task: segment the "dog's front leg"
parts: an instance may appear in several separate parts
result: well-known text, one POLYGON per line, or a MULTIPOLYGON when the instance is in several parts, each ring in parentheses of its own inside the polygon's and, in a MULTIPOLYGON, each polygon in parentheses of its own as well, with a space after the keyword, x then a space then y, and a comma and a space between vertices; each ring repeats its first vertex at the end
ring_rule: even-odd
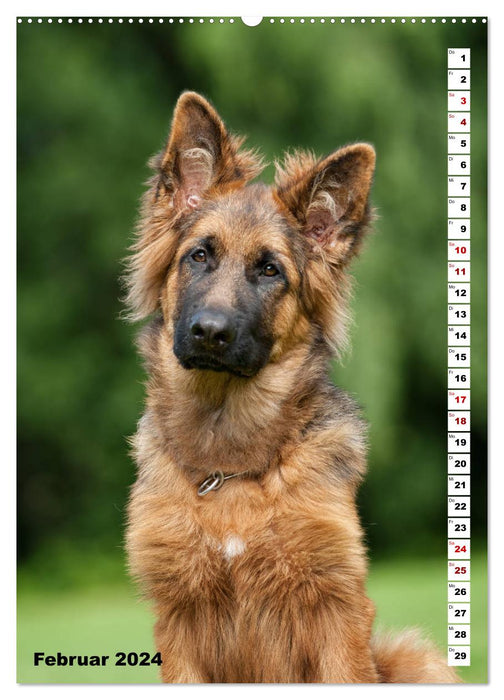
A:
POLYGON ((296 683, 378 683, 378 676, 370 649, 370 637, 373 614, 372 607, 365 597, 356 600, 351 609, 346 602, 332 598, 313 605, 307 604, 306 597, 297 591, 277 599, 258 602, 256 609, 248 608, 241 620, 241 641, 243 682, 296 683))
MULTIPOLYGON (((344 599, 329 599, 318 608, 306 611, 314 646, 312 682, 327 683, 376 683, 379 679, 370 646, 371 630, 374 617, 374 606, 362 592, 352 595, 352 602, 344 599)), ((303 617, 303 610, 298 612, 303 617)))
POLYGON ((204 673, 201 661, 195 655, 195 644, 190 641, 193 636, 191 622, 184 615, 172 610, 169 614, 160 614, 155 626, 154 633, 156 648, 160 653, 162 661, 161 670, 161 678, 164 683, 181 684, 208 683, 211 679, 204 673))
POLYGON ((365 595, 365 560, 360 543, 348 535, 353 533, 345 519, 338 526, 326 520, 292 519, 283 515, 269 533, 250 542, 244 556, 237 562, 235 571, 239 612, 239 636, 244 682, 278 682, 365 683, 379 681, 369 645, 375 608, 365 595))
POLYGON ((215 682, 222 679, 226 671, 226 640, 232 637, 231 620, 232 599, 225 562, 219 549, 212 538, 205 536, 191 517, 189 508, 175 508, 176 498, 171 494, 158 493, 153 489, 141 488, 141 484, 134 490, 129 506, 130 524, 127 534, 127 541, 130 569, 142 584, 146 596, 154 602, 156 618, 155 635, 156 649, 162 657, 161 676, 165 683, 188 683, 215 682))

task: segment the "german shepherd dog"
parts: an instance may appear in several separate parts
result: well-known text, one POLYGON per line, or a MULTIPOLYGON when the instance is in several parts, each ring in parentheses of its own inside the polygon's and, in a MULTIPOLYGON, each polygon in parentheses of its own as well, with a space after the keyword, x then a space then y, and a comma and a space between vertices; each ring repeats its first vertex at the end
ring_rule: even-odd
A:
POLYGON ((129 264, 127 301, 134 321, 153 315, 138 342, 149 373, 145 411, 133 441, 139 476, 131 492, 127 541, 130 569, 156 607, 155 641, 162 659, 161 676, 166 683, 288 683, 454 682, 457 678, 439 653, 414 631, 391 637, 372 636, 374 608, 365 591, 367 561, 355 500, 366 466, 365 426, 352 399, 329 382, 330 359, 345 346, 350 281, 347 266, 358 251, 371 217, 368 199, 374 171, 375 151, 364 142, 347 146, 320 160, 305 152, 290 153, 278 168, 274 187, 248 183, 263 169, 259 155, 242 147, 243 139, 230 134, 214 108, 200 95, 186 91, 178 100, 166 149, 151 160, 154 174, 144 198, 138 235, 129 264))

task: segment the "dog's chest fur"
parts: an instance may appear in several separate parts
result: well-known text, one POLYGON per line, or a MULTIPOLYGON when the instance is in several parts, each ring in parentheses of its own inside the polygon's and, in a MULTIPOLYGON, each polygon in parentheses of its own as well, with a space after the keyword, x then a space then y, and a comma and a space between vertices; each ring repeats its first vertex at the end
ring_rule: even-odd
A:
POLYGON ((224 539, 223 543, 219 547, 220 551, 222 551, 224 557, 227 561, 231 561, 235 557, 241 555, 245 551, 246 547, 246 542, 239 536, 235 534, 228 534, 224 539))
MULTIPOLYGON (((251 596, 275 597, 294 580, 298 586, 315 582, 327 561, 333 568, 348 558, 347 541, 360 550, 360 529, 353 504, 345 495, 350 490, 342 482, 340 498, 331 503, 324 492, 315 493, 310 479, 290 487, 283 477, 281 466, 258 479, 237 478, 224 483, 220 490, 201 497, 197 496, 197 488, 177 469, 162 469, 148 472, 137 482, 130 505, 130 520, 135 525, 128 530, 128 546, 132 571, 141 578, 150 595, 156 599, 164 598, 168 587, 171 605, 181 605, 192 599, 218 598, 225 606, 233 602, 240 605, 251 596), (305 492, 305 507, 298 509, 299 494, 305 492), (168 480, 158 476, 169 472, 168 480)), ((289 465, 295 471, 298 457, 294 454, 289 465)), ((365 566, 363 558, 357 569, 365 566)))

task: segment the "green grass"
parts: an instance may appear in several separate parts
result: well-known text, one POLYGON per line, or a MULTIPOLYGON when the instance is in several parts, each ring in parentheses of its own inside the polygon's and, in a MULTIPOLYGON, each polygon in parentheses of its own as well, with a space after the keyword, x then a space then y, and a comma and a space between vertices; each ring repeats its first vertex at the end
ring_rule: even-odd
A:
MULTIPOLYGON (((152 637, 153 617, 146 604, 138 600, 133 588, 124 583, 96 585, 85 590, 50 592, 50 588, 35 588, 31 576, 27 587, 21 574, 18 598, 18 681, 24 683, 158 683, 158 666, 118 667, 114 665, 116 651, 154 652, 152 637), (59 651, 66 655, 108 655, 110 659, 105 667, 79 667, 33 666, 34 651, 55 654, 59 651)), ((420 627, 445 650, 447 646, 446 599, 446 560, 429 560, 380 562, 372 565, 368 591, 377 606, 377 627, 397 630, 412 626, 420 627)), ((482 557, 472 561, 471 642, 471 667, 460 669, 460 674, 465 682, 485 683, 487 679, 486 660, 486 564, 482 557)))
POLYGON ((19 593, 18 598, 18 682, 33 683, 158 683, 158 666, 141 667, 115 666, 115 653, 121 651, 154 652, 152 637, 153 618, 146 604, 138 600, 132 589, 123 585, 54 594, 43 592, 19 593), (59 651, 66 655, 109 655, 110 659, 105 667, 79 667, 33 666, 33 656, 36 651, 54 655, 59 651))

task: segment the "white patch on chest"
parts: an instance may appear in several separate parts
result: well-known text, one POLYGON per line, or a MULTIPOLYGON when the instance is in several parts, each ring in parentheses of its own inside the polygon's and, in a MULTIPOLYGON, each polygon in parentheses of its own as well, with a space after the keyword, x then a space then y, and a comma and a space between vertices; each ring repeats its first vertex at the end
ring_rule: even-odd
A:
POLYGON ((228 561, 232 560, 236 556, 240 555, 245 551, 246 547, 245 542, 238 536, 233 534, 226 537, 221 548, 223 552, 224 558, 228 561))

